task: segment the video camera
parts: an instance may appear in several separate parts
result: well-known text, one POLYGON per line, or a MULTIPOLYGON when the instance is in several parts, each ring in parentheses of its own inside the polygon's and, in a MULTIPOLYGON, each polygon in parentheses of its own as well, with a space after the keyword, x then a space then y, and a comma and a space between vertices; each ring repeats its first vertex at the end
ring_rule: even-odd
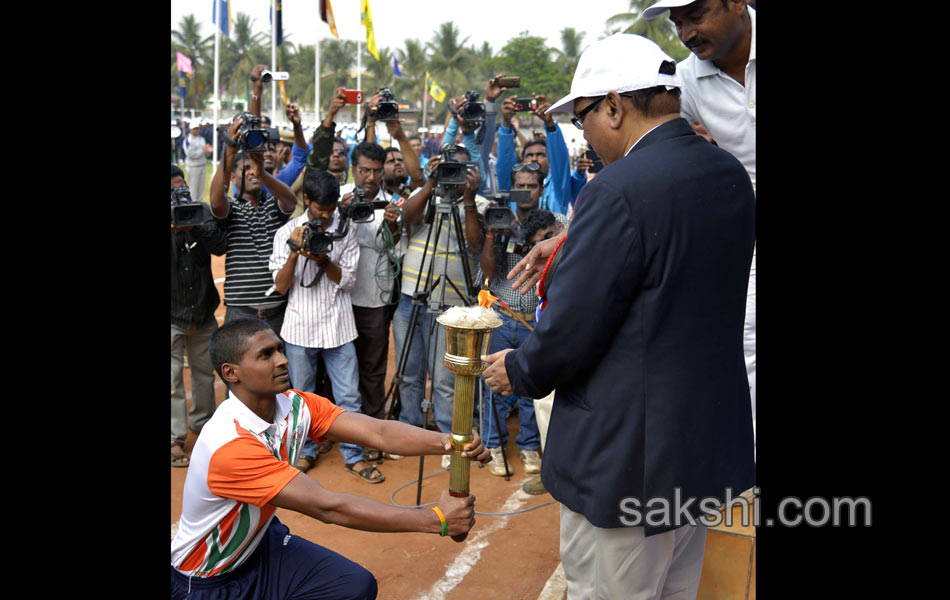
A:
POLYGON ((333 241, 342 239, 346 236, 348 227, 346 220, 342 219, 337 231, 331 232, 326 230, 327 223, 322 219, 318 217, 310 220, 305 226, 302 236, 302 243, 299 248, 292 240, 288 239, 287 243, 295 250, 302 248, 306 249, 312 254, 328 254, 333 249, 333 241))
POLYGON ((388 203, 386 200, 379 200, 369 201, 366 196, 365 192, 362 188, 354 187, 353 191, 354 197, 345 213, 341 207, 341 214, 356 223, 370 222, 374 220, 374 214, 376 209, 385 208, 388 203))
POLYGON ((519 204, 530 203, 531 199, 531 194, 530 190, 512 190, 508 191, 499 191, 490 196, 492 204, 485 209, 484 217, 486 228, 492 230, 512 230, 517 226, 515 216, 508 203, 515 202, 519 204))
POLYGON ((383 88, 378 91, 383 96, 377 105, 375 111, 375 116, 377 121, 388 122, 393 122, 398 121, 399 116, 398 109, 398 104, 395 100, 393 92, 387 88, 383 88))
POLYGON ((459 161, 457 157, 457 147, 453 144, 445 144, 440 151, 440 160, 436 169, 436 177, 440 185, 464 185, 467 181, 467 168, 475 164, 471 162, 459 161))
POLYGON ((241 150, 245 152, 265 152, 268 141, 276 143, 280 140, 278 128, 266 128, 261 126, 261 117, 248 112, 238 115, 242 119, 237 138, 237 142, 241 150))
POLYGON ((171 222, 174 226, 179 227, 197 226, 205 222, 210 215, 210 209, 205 203, 193 200, 188 187, 173 187, 171 189, 171 222))
POLYGON ((483 123, 485 119, 485 107, 484 103, 478 102, 479 95, 477 91, 471 90, 465 94, 466 102, 458 108, 458 113, 460 117, 469 123, 479 125, 483 123))

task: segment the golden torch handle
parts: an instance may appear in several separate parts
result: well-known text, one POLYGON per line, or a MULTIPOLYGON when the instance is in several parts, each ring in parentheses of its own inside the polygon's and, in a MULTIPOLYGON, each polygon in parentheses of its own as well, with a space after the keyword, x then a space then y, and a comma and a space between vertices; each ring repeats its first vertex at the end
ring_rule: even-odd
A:
MULTIPOLYGON (((451 496, 458 497, 465 497, 469 495, 470 487, 470 459, 462 457, 462 451, 473 439, 472 435, 474 394, 476 377, 472 375, 460 375, 456 374, 455 382, 452 433, 450 437, 452 448, 450 454, 450 482, 449 491, 451 496)), ((467 537, 467 533, 451 537, 455 542, 463 542, 467 537)))

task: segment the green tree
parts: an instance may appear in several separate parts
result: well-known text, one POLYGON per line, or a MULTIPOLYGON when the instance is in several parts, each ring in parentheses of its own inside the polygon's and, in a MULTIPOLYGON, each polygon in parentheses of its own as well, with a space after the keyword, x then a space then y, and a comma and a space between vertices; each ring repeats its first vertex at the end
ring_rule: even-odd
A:
POLYGON ((355 89, 356 85, 355 69, 357 45, 355 41, 326 38, 320 40, 320 94, 322 106, 318 107, 318 118, 322 118, 330 101, 333 91, 339 87, 355 89))
POLYGON ((561 72, 573 76, 575 70, 581 54, 584 48, 583 45, 584 32, 578 32, 572 27, 565 27, 561 32, 561 49, 555 49, 557 56, 557 62, 561 72))
POLYGON ((474 62, 471 50, 465 47, 468 37, 462 40, 459 39, 459 29, 451 22, 445 22, 440 25, 433 38, 427 45, 430 55, 429 63, 431 75, 435 78, 438 84, 447 94, 449 98, 459 95, 469 88, 469 71, 474 62))
POLYGON ((191 59, 195 74, 190 78, 185 99, 185 107, 199 108, 203 107, 203 100, 208 94, 211 89, 211 79, 213 75, 213 36, 201 37, 201 24, 195 20, 194 15, 185 15, 181 20, 177 29, 171 31, 171 67, 172 93, 178 95, 178 81, 177 52, 180 52, 191 59))
POLYGON ((424 100, 425 86, 425 74, 428 68, 428 60, 423 44, 416 39, 406 39, 404 43, 404 48, 396 48, 394 52, 399 62, 401 76, 395 79, 393 90, 398 99, 405 99, 418 108, 417 121, 417 127, 422 125, 422 104, 424 100))
MULTIPOLYGON (((270 64, 270 50, 262 45, 267 36, 262 32, 253 32, 253 19, 245 13, 238 12, 232 23, 232 33, 230 37, 220 37, 222 50, 219 65, 222 80, 227 89, 232 95, 250 98, 251 83, 248 76, 256 64, 270 64)), ((267 105, 262 97, 261 103, 262 107, 267 105)))
POLYGON ((568 93, 572 76, 562 72, 558 64, 551 57, 556 51, 546 46, 544 38, 528 35, 525 31, 520 36, 509 40, 496 57, 490 61, 493 72, 504 72, 510 75, 517 75, 521 77, 521 89, 517 94, 523 96, 534 94, 544 95, 551 103, 568 93))
POLYGON ((676 61, 681 61, 689 55, 689 51, 682 43, 676 34, 671 22, 665 17, 659 17, 652 20, 643 19, 642 14, 645 9, 654 4, 655 0, 630 0, 630 7, 629 12, 617 14, 607 19, 606 23, 608 27, 628 25, 622 31, 626 33, 639 34, 655 42, 659 47, 676 61))
POLYGON ((364 69, 362 80, 362 85, 368 99, 382 88, 388 88, 392 91, 396 78, 393 69, 392 52, 387 47, 377 49, 380 60, 377 61, 373 55, 363 46, 362 65, 364 69))

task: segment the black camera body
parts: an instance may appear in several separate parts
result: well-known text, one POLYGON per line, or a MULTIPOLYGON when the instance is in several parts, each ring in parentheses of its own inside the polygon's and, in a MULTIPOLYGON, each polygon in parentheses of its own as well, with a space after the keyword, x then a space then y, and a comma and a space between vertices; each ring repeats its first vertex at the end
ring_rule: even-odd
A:
POLYGON ((478 124, 482 124, 485 119, 485 104, 478 101, 479 95, 477 91, 471 90, 465 94, 466 102, 458 108, 458 113, 460 117, 469 123, 478 124))
POLYGON ((385 208, 388 203, 386 200, 377 200, 369 201, 364 190, 358 186, 353 188, 354 197, 344 215, 346 217, 354 223, 358 223, 373 222, 375 210, 385 208))
POLYGON ((307 250, 312 254, 326 254, 332 251, 334 235, 325 230, 326 225, 321 218, 316 218, 310 220, 305 226, 302 237, 302 247, 307 250))
POLYGON ((440 152, 440 160, 436 170, 436 176, 440 185, 464 185, 467 181, 467 169, 470 163, 458 160, 456 146, 452 144, 445 144, 440 152))
POLYGON ((508 203, 513 202, 520 204, 531 203, 531 194, 530 190, 512 190, 508 191, 498 191, 491 198, 492 204, 486 208, 484 215, 486 229, 499 231, 502 230, 512 230, 517 227, 515 216, 508 203))
POLYGON ((276 143, 279 139, 279 132, 277 128, 266 128, 261 126, 262 121, 260 117, 248 112, 239 115, 242 120, 236 140, 240 149, 245 152, 265 152, 268 141, 276 143))
POLYGON ((395 100, 393 92, 387 88, 383 88, 379 90, 382 98, 376 107, 375 117, 377 121, 386 122, 393 122, 398 121, 399 115, 398 104, 395 100))
POLYGON ((210 215, 210 208, 202 202, 196 201, 191 198, 190 189, 187 187, 171 187, 171 224, 177 227, 197 226, 205 222, 210 215))

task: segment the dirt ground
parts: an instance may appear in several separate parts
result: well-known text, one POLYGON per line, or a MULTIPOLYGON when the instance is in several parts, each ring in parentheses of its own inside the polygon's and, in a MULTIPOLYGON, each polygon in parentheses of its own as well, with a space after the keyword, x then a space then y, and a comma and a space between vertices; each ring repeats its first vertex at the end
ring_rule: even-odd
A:
MULTIPOLYGON (((559 564, 558 549, 559 517, 557 505, 549 494, 530 496, 521 491, 521 484, 532 476, 524 472, 514 441, 518 428, 517 415, 508 420, 510 436, 506 451, 515 472, 510 481, 490 474, 486 468, 472 466, 471 489, 476 498, 476 511, 484 513, 512 513, 533 507, 538 509, 505 516, 476 515, 476 524, 464 543, 428 534, 384 534, 363 532, 323 523, 294 512, 278 509, 277 516, 296 534, 340 553, 362 565, 374 574, 379 583, 379 599, 536 599, 559 564)), ((307 474, 330 490, 356 494, 387 503, 394 502, 403 506, 415 504, 420 461, 418 457, 408 457, 399 461, 385 460, 378 466, 387 478, 382 484, 367 484, 344 470, 340 451, 334 446, 307 474)), ((436 474, 423 481, 421 503, 433 502, 448 484, 448 471, 442 472, 439 457, 425 457, 423 475, 436 474)), ((174 527, 181 514, 181 496, 187 468, 171 468, 171 523, 174 527)), ((213 257, 213 272, 223 299, 224 258, 213 257)), ((387 385, 387 391, 395 368, 395 351, 391 340, 387 385)), ((216 401, 223 402, 226 393, 224 384, 216 377, 216 401)), ((185 450, 190 452, 196 438, 190 431, 185 450)), ((186 368, 186 388, 190 402, 189 372, 186 368)), ((219 323, 223 321, 224 304, 218 308, 219 323)))

